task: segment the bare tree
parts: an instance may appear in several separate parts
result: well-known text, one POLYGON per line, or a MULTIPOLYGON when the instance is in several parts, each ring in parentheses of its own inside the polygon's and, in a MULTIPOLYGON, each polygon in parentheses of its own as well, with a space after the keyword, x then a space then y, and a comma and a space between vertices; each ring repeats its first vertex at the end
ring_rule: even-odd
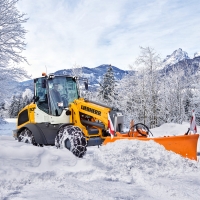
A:
POLYGON ((0 73, 0 86, 1 84, 0 91, 0 101, 1 103, 4 99, 14 88, 15 81, 24 79, 24 77, 29 78, 26 71, 21 67, 18 64, 23 61, 27 62, 26 58, 21 54, 23 50, 25 50, 26 43, 24 42, 26 31, 22 25, 28 20, 25 18, 25 14, 22 14, 17 10, 16 5, 19 0, 0 0, 0 73))
POLYGON ((82 77, 83 75, 82 66, 75 63, 76 64, 73 64, 71 71, 71 75, 73 76, 82 77))
POLYGON ((136 61, 136 65, 140 67, 140 71, 138 79, 138 88, 139 92, 138 93, 138 97, 140 97, 140 101, 142 106, 141 111, 141 118, 145 124, 149 124, 151 128, 156 127, 158 123, 158 114, 159 106, 158 102, 159 90, 159 74, 158 70, 162 65, 161 60, 159 56, 155 51, 153 48, 147 47, 146 48, 140 47, 141 51, 139 56, 136 61), (148 119, 149 121, 146 120, 148 119))
POLYGON ((26 61, 26 58, 21 55, 21 52, 25 49, 26 43, 25 45, 24 39, 26 32, 26 31, 22 25, 24 23, 28 20, 25 18, 25 14, 20 14, 16 7, 16 3, 20 0, 0 0, 0 67, 4 67, 8 64, 10 60, 15 61, 13 62, 18 63, 22 61, 26 61))

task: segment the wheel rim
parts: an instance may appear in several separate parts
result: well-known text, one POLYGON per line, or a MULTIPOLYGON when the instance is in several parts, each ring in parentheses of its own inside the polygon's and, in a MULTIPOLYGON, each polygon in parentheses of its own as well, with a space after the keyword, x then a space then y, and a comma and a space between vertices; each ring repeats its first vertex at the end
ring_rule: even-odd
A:
POLYGON ((20 136, 21 142, 32 144, 32 137, 30 133, 26 128, 20 135, 19 138, 20 136))

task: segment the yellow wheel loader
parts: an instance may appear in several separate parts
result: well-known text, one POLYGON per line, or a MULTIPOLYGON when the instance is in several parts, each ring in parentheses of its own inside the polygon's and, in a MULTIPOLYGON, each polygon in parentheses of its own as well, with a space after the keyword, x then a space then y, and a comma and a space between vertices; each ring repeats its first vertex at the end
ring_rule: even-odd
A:
MULTIPOLYGON (((66 148, 78 157, 83 157, 86 152, 88 146, 94 146, 113 142, 119 139, 136 139, 144 141, 153 140, 162 145, 167 149, 179 154, 190 159, 197 160, 197 141, 199 136, 198 134, 192 135, 172 136, 168 137, 155 138, 149 137, 150 130, 143 124, 132 124, 128 133, 123 132, 123 123, 124 117, 122 112, 109 106, 105 105, 101 103, 88 100, 81 98, 79 94, 79 82, 81 78, 64 75, 61 76, 52 74, 48 75, 45 74, 41 77, 34 79, 34 95, 33 102, 25 107, 19 112, 17 122, 17 129, 13 131, 13 136, 20 142, 30 143, 37 146, 50 145, 54 145, 58 148, 66 148), (113 125, 114 133, 114 137, 110 137, 108 130, 109 124, 109 117, 113 125)), ((89 87, 86 79, 83 79, 86 89, 89 87)))

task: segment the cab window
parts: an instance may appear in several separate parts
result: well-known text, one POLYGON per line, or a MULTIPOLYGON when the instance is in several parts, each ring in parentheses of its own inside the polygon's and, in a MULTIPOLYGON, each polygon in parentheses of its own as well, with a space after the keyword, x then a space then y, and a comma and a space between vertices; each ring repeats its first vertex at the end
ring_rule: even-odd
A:
POLYGON ((39 109, 40 109, 46 113, 49 113, 48 100, 47 95, 47 91, 45 83, 46 83, 46 79, 42 77, 43 78, 38 78, 36 81, 36 86, 35 90, 36 90, 35 92, 36 96, 38 99, 36 103, 39 109))
POLYGON ((69 103, 73 102, 74 100, 78 98, 78 93, 77 89, 76 82, 72 77, 62 77, 56 76, 52 79, 49 79, 48 82, 49 93, 50 105, 50 114, 54 116, 60 116, 63 110, 63 108, 65 108, 69 106, 69 103))

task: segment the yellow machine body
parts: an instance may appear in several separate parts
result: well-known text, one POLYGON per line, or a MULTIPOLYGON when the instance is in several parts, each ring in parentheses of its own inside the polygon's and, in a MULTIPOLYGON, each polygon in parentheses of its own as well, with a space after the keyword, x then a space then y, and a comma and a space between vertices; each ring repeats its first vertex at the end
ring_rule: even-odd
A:
POLYGON ((93 103, 87 102, 82 98, 75 100, 74 101, 74 102, 70 104, 70 106, 69 108, 71 112, 70 121, 72 123, 76 126, 80 127, 82 130, 84 134, 88 139, 92 137, 100 137, 103 139, 105 139, 105 137, 102 132, 104 127, 105 130, 109 129, 108 128, 108 114, 110 111, 110 109, 93 103), (89 128, 97 129, 98 131, 98 133, 91 135, 88 132, 87 126, 89 128), (90 120, 88 121, 86 117, 89 116, 90 116, 90 120), (85 115, 80 115, 83 114, 85 115))
MULTIPOLYGON (((28 124, 31 123, 35 124, 36 123, 35 120, 35 114, 34 110, 36 109, 36 104, 32 103, 26 106, 19 112, 18 117, 17 126, 17 130, 19 130, 28 124), (19 115, 23 115, 23 119, 22 117, 20 121, 19 119, 19 115)), ((17 137, 17 133, 15 132, 17 131, 13 132, 13 135, 16 139, 17 137)))

